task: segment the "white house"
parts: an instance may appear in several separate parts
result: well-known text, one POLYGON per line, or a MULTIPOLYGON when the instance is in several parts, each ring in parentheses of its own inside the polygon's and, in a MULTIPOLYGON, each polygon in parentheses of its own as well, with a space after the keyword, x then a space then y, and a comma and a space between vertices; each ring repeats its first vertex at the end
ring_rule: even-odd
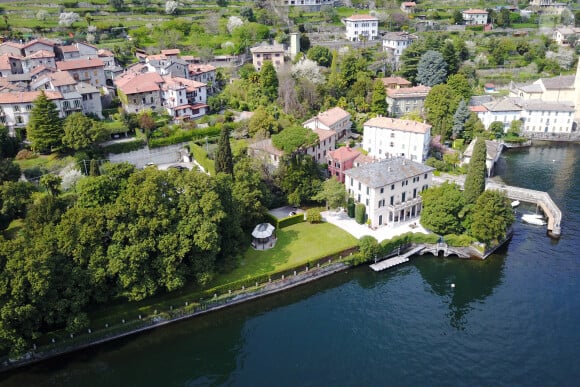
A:
POLYGON ((486 25, 488 18, 488 13, 486 10, 478 9, 469 9, 462 12, 462 14, 465 25, 486 25))
POLYGON ((422 207, 422 203, 420 193, 431 186, 433 168, 426 165, 408 160, 402 157, 398 157, 364 165, 345 171, 345 187, 350 196, 357 202, 365 205, 367 218, 370 222, 370 227, 378 227, 386 225, 393 226, 419 218, 422 207))
POLYGON ((560 27, 555 29, 554 29, 553 33, 552 38, 558 45, 566 47, 571 46, 575 46, 577 41, 580 36, 580 27, 560 27))
POLYGON ((566 133, 572 133, 574 126, 574 106, 570 103, 544 101, 535 99, 529 100, 508 97, 503 99, 486 103, 469 108, 476 113, 486 128, 489 128, 493 122, 501 122, 504 126, 504 132, 508 130, 512 122, 518 120, 522 122, 522 134, 534 136, 540 133, 553 133, 557 134, 566 133))
POLYGON ((311 156, 312 156, 315 161, 320 164, 323 164, 327 162, 327 154, 335 149, 336 145, 337 133, 333 130, 316 129, 312 130, 318 135, 318 143, 306 149, 306 153, 311 156))
POLYGON ((346 38, 350 41, 370 40, 374 40, 378 38, 378 18, 370 15, 361 14, 359 15, 353 15, 344 19, 344 21, 346 28, 346 38))
POLYGON ((407 32, 387 32, 383 37, 383 50, 389 53, 392 59, 393 64, 395 69, 399 68, 400 59, 405 49, 409 47, 414 41, 418 39, 417 35, 410 34, 407 32))
POLYGON ((304 122, 303 126, 313 130, 318 129, 335 131, 339 139, 349 134, 352 125, 350 113, 339 107, 335 107, 320 113, 316 116, 304 122))
POLYGON ((376 117, 371 119, 364 123, 363 149, 367 151, 369 156, 379 159, 396 157, 401 156, 408 159, 419 162, 424 162, 427 158, 429 147, 431 125, 409 120, 403 120, 394 118, 380 117, 376 117))

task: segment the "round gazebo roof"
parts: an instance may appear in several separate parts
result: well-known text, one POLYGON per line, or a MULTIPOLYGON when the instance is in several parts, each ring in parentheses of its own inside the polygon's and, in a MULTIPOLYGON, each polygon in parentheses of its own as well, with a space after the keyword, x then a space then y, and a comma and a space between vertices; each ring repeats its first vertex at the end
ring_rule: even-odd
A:
POLYGON ((275 229, 275 227, 268 223, 262 223, 257 225, 254 229, 252 233, 252 237, 260 239, 267 238, 271 237, 275 229))

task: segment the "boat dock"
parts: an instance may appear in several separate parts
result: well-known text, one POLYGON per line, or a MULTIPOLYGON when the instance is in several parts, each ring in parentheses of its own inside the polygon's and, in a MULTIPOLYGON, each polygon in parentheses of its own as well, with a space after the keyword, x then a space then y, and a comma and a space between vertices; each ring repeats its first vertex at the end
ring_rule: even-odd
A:
MULTIPOLYGON (((561 234, 561 225, 562 215, 561 211, 551 198, 547 192, 528 189, 500 184, 487 180, 486 183, 486 189, 496 190, 502 192, 511 200, 517 200, 521 202, 533 203, 540 207, 548 219, 547 228, 549 235, 555 238, 559 238, 561 234)), ((439 185, 446 181, 457 183, 463 189, 465 176, 455 176, 443 174, 440 176, 433 176, 433 183, 439 185)))
POLYGON ((423 246, 418 246, 400 255, 386 259, 371 265, 370 266, 371 269, 376 272, 384 270, 398 265, 409 261, 409 257, 413 255, 418 253, 426 247, 423 246))

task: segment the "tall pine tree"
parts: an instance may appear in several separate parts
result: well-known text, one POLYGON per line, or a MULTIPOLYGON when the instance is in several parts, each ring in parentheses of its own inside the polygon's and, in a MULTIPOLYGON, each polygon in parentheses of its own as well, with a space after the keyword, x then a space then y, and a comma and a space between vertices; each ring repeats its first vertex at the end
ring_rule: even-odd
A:
POLYGON ((460 138, 464 130, 465 124, 470 116, 470 112, 468 108, 467 104, 465 100, 461 100, 453 117, 452 137, 453 139, 460 138))
POLYGON ((467 176, 466 177, 464 187, 464 196, 466 204, 475 204, 480 195, 485 191, 486 165, 486 141, 482 138, 477 138, 474 146, 472 155, 469 163, 467 176))
POLYGON ((216 173, 222 172, 233 176, 233 159, 230 144, 229 132, 228 128, 224 126, 221 131, 220 137, 218 143, 218 148, 215 160, 215 167, 216 173))
POLYGON ((381 115, 386 115, 388 106, 386 99, 387 95, 386 94, 385 87, 381 80, 376 79, 373 85, 373 89, 371 107, 371 111, 376 114, 381 115))
POLYGON ((57 107, 53 102, 48 99, 44 92, 41 92, 40 96, 34 101, 34 105, 31 112, 30 119, 27 129, 28 140, 31 142, 31 146, 34 151, 47 152, 61 145, 64 132, 57 107))

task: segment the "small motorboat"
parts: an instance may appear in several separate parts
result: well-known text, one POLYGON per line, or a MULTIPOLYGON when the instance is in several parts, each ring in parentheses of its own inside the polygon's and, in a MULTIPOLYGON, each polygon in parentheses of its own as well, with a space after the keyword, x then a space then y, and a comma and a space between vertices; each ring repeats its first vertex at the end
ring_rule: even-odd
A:
POLYGON ((518 207, 521 204, 519 200, 515 200, 511 202, 511 207, 514 208, 518 207))
POLYGON ((537 225, 542 226, 546 224, 546 222, 541 214, 525 214, 523 215, 522 216, 522 221, 529 224, 537 225))

